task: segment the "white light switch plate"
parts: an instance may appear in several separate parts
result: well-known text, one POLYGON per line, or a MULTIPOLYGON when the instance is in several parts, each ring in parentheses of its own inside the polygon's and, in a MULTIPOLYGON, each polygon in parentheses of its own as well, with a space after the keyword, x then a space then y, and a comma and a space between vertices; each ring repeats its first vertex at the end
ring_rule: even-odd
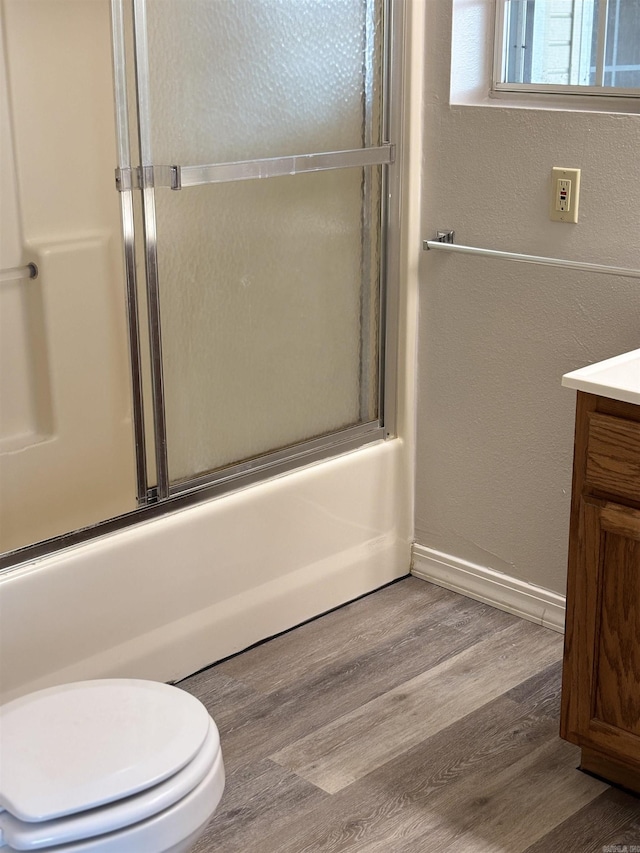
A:
POLYGON ((550 218, 554 221, 577 223, 578 219, 580 182, 580 169, 572 169, 560 167, 552 167, 550 218))

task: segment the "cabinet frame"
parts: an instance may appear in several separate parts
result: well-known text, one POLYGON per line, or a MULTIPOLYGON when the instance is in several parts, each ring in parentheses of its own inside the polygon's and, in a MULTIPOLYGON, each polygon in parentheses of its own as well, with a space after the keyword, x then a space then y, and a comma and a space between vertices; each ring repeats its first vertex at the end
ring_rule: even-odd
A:
POLYGON ((640 502, 638 498, 637 467, 640 460, 640 407, 579 392, 577 403, 567 589, 567 609, 560 735, 582 748, 582 769, 640 793, 640 637, 636 639, 640 617, 640 502), (613 440, 609 457, 606 449, 609 435, 627 437, 619 452, 613 440), (611 616, 616 608, 624 608, 626 600, 628 615, 611 616))

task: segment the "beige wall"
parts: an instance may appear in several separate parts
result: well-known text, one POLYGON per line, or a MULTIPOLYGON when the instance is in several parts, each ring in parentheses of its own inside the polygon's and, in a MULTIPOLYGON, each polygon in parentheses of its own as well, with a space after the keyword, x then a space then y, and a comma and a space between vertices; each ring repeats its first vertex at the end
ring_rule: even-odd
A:
MULTIPOLYGON (((636 280, 467 257, 423 253, 421 267, 418 373, 416 539, 420 544, 559 592, 564 593, 575 394, 560 387, 562 373, 640 346, 640 283, 636 280)), ((431 237, 437 228, 455 228, 457 242, 469 245, 640 268, 640 115, 449 104, 452 4, 443 0, 424 0, 427 7, 422 224, 424 237, 431 237), (580 220, 577 226, 550 222, 548 215, 550 169, 555 165, 582 169, 580 220)), ((454 58, 457 70, 474 66, 473 32, 479 33, 489 3, 468 1, 457 5, 456 34, 467 31, 454 58)), ((486 68, 488 50, 478 63, 486 68)))

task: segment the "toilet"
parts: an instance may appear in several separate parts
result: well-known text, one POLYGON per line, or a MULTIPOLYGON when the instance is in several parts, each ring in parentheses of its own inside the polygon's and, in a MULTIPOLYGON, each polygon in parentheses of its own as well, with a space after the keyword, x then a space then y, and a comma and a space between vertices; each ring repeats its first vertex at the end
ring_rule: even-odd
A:
POLYGON ((178 688, 157 682, 131 679, 104 679, 73 683, 45 689, 14 700, 0 708, 0 853, 29 850, 57 853, 187 853, 204 831, 223 794, 225 776, 218 729, 201 701, 178 688))

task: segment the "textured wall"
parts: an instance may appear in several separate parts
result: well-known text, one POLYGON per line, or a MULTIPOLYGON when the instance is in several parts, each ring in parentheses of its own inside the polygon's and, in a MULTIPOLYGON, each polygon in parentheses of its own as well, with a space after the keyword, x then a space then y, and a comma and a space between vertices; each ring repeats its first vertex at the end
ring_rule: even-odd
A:
MULTIPOLYGON (((559 385, 562 373, 640 346, 640 283, 636 280, 508 263, 489 259, 424 253, 422 258, 419 331, 416 538, 419 543, 564 593, 575 394, 559 385)), ((449 104, 451 4, 425 0, 432 14, 427 17, 424 122, 423 235, 430 238, 437 228, 456 228, 456 242, 498 249, 640 268, 640 116, 449 104), (550 170, 555 165, 582 169, 579 224, 552 223, 548 217, 550 170)), ((478 3, 467 3, 469 20, 478 20, 478 3)))

